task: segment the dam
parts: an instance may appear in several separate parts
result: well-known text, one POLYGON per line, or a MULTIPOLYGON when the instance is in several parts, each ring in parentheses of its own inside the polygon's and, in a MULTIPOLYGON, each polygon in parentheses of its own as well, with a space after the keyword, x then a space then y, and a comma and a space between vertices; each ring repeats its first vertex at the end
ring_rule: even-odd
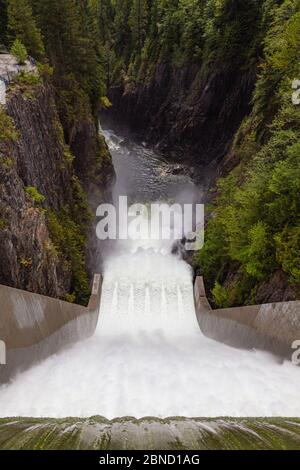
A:
MULTIPOLYGON (((84 419, 94 416, 103 416, 108 421, 128 416, 140 419, 151 416, 161 420, 181 416, 187 418, 203 417, 207 418, 230 417, 234 418, 261 417, 277 418, 281 416, 293 418, 300 416, 300 371, 287 356, 291 339, 296 339, 299 329, 299 303, 288 303, 280 308, 288 316, 290 311, 293 335, 278 335, 279 326, 272 337, 275 349, 284 343, 282 336, 286 339, 286 350, 280 355, 273 354, 272 347, 260 348, 260 339, 267 336, 267 327, 258 328, 266 314, 275 318, 276 306, 255 311, 251 309, 252 326, 241 318, 229 319, 231 312, 211 313, 199 278, 194 291, 193 269, 182 259, 180 253, 173 254, 173 243, 160 243, 150 240, 118 242, 115 247, 108 243, 102 269, 101 299, 99 294, 100 310, 93 314, 91 330, 77 342, 51 352, 39 362, 12 376, 9 382, 0 386, 0 417, 7 419, 17 416, 33 420, 30 426, 44 426, 43 419, 65 419, 71 416, 84 419), (210 315, 222 326, 223 336, 218 339, 218 327, 210 326, 207 321, 210 315), (242 341, 237 345, 236 330, 242 341)), ((118 179, 114 197, 124 194, 143 202, 156 201, 158 197, 171 201, 199 200, 201 195, 188 176, 168 173, 166 162, 143 146, 126 142, 110 131, 103 131, 113 157, 118 179)), ((240 309, 237 314, 242 317, 244 310, 240 309)))

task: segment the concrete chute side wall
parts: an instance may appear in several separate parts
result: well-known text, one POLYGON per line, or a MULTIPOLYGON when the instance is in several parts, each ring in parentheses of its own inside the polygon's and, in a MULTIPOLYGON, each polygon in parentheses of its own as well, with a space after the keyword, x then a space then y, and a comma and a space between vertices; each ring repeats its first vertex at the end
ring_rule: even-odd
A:
POLYGON ((212 310, 212 309, 206 297, 204 285, 202 277, 197 277, 195 282, 194 291, 195 302, 197 318, 200 328, 204 335, 210 338, 224 343, 234 347, 246 349, 260 349, 272 352, 281 357, 291 359, 293 352, 292 346, 294 341, 300 340, 300 302, 298 301, 230 308, 226 309, 212 310))
POLYGON ((26 369, 35 363, 45 359, 69 344, 88 338, 94 334, 98 320, 100 306, 102 286, 102 276, 97 274, 94 278, 92 293, 89 304, 87 308, 82 306, 0 285, 0 339, 6 345, 6 365, 0 366, 0 383, 7 382, 18 372, 26 369))

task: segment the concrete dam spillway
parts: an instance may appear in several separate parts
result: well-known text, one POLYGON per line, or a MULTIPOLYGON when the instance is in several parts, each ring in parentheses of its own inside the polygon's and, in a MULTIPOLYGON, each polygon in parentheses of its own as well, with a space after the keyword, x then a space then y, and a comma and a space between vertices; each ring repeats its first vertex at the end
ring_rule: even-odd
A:
MULTIPOLYGON (((300 416, 300 371, 289 361, 280 361, 269 352, 237 349, 205 337, 200 331, 195 310, 192 269, 180 256, 172 254, 172 244, 168 245, 146 240, 141 242, 127 242, 108 249, 104 264, 101 306, 96 332, 93 337, 69 347, 16 376, 10 383, 0 387, 0 417, 65 418, 71 416, 84 418, 97 415, 110 419, 126 416, 166 418, 172 416, 199 417, 300 416)), ((128 194, 136 200, 154 201, 158 198, 184 200, 197 191, 188 177, 166 173, 166 162, 141 146, 124 144, 119 137, 107 131, 105 135, 113 156, 118 178, 115 195, 128 194)))

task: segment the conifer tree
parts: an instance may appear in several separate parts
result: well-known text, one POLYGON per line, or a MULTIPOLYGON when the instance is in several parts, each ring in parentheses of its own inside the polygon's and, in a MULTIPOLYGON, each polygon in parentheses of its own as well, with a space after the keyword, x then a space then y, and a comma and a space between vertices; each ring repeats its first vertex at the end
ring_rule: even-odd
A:
POLYGON ((147 0, 133 0, 133 2, 130 17, 130 23, 132 34, 132 38, 134 46, 138 53, 142 53, 141 52, 144 42, 146 38, 148 23, 148 13, 149 13, 147 0))
POLYGON ((42 60, 45 56, 45 52, 41 32, 37 25, 30 5, 27 0, 8 0, 8 7, 7 11, 8 19, 8 36, 11 44, 16 39, 20 40, 26 48, 29 54, 38 60, 42 60))
POLYGON ((6 44, 7 42, 7 0, 0 0, 0 44, 6 44))
POLYGON ((115 50, 118 55, 122 55, 127 65, 129 61, 131 53, 132 44, 132 40, 130 22, 130 17, 132 5, 132 0, 115 0, 115 6, 114 29, 114 36, 115 42, 114 46, 115 50))
POLYGON ((94 5, 94 9, 97 3, 97 15, 99 23, 100 40, 104 43, 110 39, 112 22, 113 20, 113 6, 111 0, 90 0, 94 5))

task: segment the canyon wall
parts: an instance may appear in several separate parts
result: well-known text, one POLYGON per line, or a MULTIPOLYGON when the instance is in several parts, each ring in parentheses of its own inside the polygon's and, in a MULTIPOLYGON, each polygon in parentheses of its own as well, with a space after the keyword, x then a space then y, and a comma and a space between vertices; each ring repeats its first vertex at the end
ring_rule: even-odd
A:
POLYGON ((94 121, 79 123, 77 131, 73 133, 72 149, 65 144, 64 134, 57 111, 52 86, 33 76, 14 81, 8 92, 6 109, 2 106, 0 114, 0 254, 2 262, 0 268, 0 284, 72 301, 87 302, 89 295, 89 282, 93 274, 88 268, 87 238, 94 242, 94 232, 91 226, 91 214, 86 195, 93 187, 99 188, 97 195, 99 203, 106 197, 106 191, 113 176, 113 169, 108 151, 103 141, 98 135, 94 121))
POLYGON ((212 175, 228 151, 234 135, 238 129, 242 120, 250 111, 251 107, 250 103, 256 76, 256 67, 245 70, 233 67, 218 69, 206 74, 199 64, 187 64, 179 68, 167 63, 158 63, 155 69, 150 81, 127 87, 123 85, 112 87, 108 93, 113 106, 103 114, 104 120, 126 130, 136 134, 139 138, 144 139, 168 155, 196 165, 198 174, 205 172, 205 176, 212 175))

